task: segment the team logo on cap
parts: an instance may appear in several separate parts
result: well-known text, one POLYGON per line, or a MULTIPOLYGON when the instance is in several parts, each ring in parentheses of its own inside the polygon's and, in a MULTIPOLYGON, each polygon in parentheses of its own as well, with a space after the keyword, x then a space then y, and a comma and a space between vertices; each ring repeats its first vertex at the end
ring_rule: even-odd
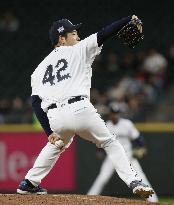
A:
POLYGON ((57 29, 59 33, 63 32, 64 31, 64 27, 62 26, 57 29))

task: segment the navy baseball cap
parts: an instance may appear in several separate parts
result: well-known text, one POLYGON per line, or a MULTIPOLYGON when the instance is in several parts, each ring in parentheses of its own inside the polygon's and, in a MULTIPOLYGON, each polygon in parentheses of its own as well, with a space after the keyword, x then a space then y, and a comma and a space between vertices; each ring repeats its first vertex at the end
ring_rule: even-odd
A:
POLYGON ((51 41, 53 45, 56 45, 57 43, 58 37, 61 35, 63 35, 68 32, 73 32, 71 31, 76 30, 78 31, 82 25, 82 23, 76 24, 78 25, 74 25, 67 19, 62 19, 54 22, 53 23, 49 31, 49 36, 51 41))
POLYGON ((117 103, 110 103, 109 106, 110 112, 116 113, 120 113, 121 111, 117 103))

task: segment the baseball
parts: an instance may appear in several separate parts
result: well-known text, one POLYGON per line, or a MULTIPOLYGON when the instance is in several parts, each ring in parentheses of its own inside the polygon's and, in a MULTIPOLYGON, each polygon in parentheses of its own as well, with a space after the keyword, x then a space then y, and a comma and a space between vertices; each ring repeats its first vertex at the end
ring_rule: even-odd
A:
POLYGON ((59 140, 55 142, 55 146, 60 149, 62 149, 64 146, 64 142, 61 140, 59 140))

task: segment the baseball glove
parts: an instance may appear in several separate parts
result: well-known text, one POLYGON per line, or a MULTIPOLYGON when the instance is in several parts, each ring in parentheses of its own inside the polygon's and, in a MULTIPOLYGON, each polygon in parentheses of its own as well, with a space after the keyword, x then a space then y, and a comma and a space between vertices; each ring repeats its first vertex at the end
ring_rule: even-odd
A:
POLYGON ((144 36, 142 30, 142 26, 143 24, 141 20, 137 18, 133 18, 124 26, 123 26, 117 34, 117 36, 123 43, 124 44, 128 46, 129 48, 133 48, 139 43, 143 40, 144 36))
POLYGON ((140 159, 144 157, 147 153, 147 149, 143 147, 141 148, 134 148, 133 151, 133 157, 138 158, 136 159, 140 159))

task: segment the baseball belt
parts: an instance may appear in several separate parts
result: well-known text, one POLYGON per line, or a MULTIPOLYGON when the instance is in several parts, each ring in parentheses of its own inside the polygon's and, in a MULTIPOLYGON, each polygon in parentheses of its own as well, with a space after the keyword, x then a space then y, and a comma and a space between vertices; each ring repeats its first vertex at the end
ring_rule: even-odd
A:
MULTIPOLYGON (((78 101, 84 100, 85 96, 78 96, 68 99, 68 104, 71 104, 78 101)), ((48 110, 51 109, 57 108, 57 106, 55 102, 53 105, 52 103, 49 107, 48 105, 48 110)))

